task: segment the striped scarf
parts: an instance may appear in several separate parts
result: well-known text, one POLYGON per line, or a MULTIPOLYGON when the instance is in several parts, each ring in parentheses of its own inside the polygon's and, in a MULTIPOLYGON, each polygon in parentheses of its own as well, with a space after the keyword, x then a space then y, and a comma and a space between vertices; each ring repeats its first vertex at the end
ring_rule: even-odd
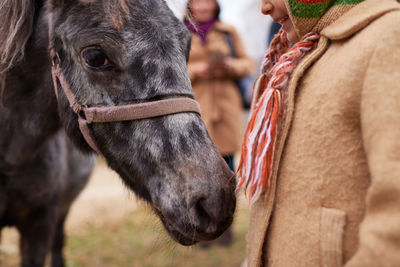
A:
POLYGON ((338 18, 361 0, 285 0, 286 5, 290 7, 292 20, 296 29, 301 29, 298 33, 313 31, 306 34, 301 34, 302 39, 290 48, 286 33, 282 30, 274 37, 266 54, 262 66, 262 74, 255 83, 250 111, 250 118, 242 146, 241 157, 237 172, 239 179, 237 189, 246 188, 251 203, 257 200, 261 193, 268 192, 272 175, 274 158, 286 105, 287 89, 291 74, 306 54, 314 48, 320 37, 319 32, 338 18))

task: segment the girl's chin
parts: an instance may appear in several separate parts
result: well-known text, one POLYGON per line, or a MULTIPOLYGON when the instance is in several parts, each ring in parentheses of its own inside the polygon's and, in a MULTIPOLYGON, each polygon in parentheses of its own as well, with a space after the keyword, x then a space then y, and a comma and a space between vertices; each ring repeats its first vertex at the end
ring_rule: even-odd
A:
POLYGON ((295 43, 299 41, 300 39, 294 29, 289 30, 291 31, 287 31, 287 34, 289 41, 295 43))

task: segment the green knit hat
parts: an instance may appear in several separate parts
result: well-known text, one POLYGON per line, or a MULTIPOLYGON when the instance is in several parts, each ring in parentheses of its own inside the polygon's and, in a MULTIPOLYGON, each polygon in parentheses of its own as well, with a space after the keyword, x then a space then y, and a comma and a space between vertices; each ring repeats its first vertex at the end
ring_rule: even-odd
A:
POLYGON ((318 32, 328 25, 334 21, 342 14, 346 12, 350 9, 364 0, 285 0, 286 7, 289 11, 289 15, 293 23, 297 33, 300 38, 309 32, 313 31, 318 32))

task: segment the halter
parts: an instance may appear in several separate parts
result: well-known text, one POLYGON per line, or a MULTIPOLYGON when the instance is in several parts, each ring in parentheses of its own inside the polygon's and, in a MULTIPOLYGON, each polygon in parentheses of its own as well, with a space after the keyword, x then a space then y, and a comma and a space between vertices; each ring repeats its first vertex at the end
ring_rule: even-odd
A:
POLYGON ((187 113, 191 112, 200 114, 200 107, 198 102, 188 96, 169 96, 172 98, 154 101, 150 101, 143 103, 115 106, 110 106, 88 107, 80 104, 77 100, 60 68, 60 59, 54 49, 52 42, 52 24, 50 18, 49 33, 49 43, 50 55, 52 62, 52 73, 53 87, 55 91, 56 98, 58 99, 58 80, 62 89, 68 100, 70 106, 78 118, 78 122, 80 130, 84 138, 90 147, 99 154, 102 154, 96 143, 92 133, 88 125, 94 123, 103 123, 139 120, 180 113, 187 113))

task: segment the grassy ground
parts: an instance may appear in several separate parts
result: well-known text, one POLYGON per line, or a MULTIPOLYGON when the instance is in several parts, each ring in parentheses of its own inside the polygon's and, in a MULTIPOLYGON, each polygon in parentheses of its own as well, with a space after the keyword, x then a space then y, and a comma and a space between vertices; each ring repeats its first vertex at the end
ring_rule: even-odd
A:
MULTIPOLYGON (((170 267, 204 267, 210 267, 239 266, 245 257, 245 236, 247 232, 248 216, 248 211, 245 204, 239 204, 233 228, 235 237, 234 242, 230 247, 224 247, 216 245, 206 249, 198 247, 183 247, 170 240, 158 220, 149 210, 142 205, 137 209, 117 222, 108 222, 96 223, 95 219, 90 223, 70 230, 68 240, 65 251, 68 267, 148 267, 170 267)), ((0 265, 7 267, 17 267, 19 259, 17 255, 3 253, 0 257, 0 265)))

